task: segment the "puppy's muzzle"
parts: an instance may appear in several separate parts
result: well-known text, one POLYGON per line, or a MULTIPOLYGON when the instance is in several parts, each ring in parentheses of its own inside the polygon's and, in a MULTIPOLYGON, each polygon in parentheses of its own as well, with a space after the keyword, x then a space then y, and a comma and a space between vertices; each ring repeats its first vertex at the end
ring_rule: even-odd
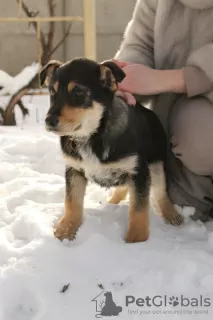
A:
POLYGON ((57 128, 59 124, 59 118, 57 116, 53 115, 49 116, 47 116, 47 118, 45 120, 46 129, 49 131, 53 131, 58 129, 57 128))

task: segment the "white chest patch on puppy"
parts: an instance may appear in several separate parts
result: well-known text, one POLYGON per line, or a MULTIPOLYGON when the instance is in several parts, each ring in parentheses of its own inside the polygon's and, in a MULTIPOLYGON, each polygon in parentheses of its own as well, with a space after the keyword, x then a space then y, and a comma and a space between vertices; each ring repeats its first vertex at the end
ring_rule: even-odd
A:
POLYGON ((67 165, 79 171, 82 170, 88 180, 94 181, 98 183, 107 182, 104 184, 112 184, 117 182, 122 175, 127 174, 133 175, 136 171, 137 161, 137 156, 131 156, 127 157, 115 162, 104 163, 100 162, 100 161, 92 151, 90 147, 87 146, 83 148, 79 148, 78 151, 82 158, 82 161, 74 159, 75 158, 64 155, 65 159, 67 165))

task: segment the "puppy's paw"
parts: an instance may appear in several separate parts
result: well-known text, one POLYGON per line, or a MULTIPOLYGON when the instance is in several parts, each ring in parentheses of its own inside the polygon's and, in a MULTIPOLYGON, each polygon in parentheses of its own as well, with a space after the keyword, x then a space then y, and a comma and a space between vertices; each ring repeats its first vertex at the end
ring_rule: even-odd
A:
POLYGON ((54 236, 60 240, 62 241, 65 239, 72 240, 74 239, 79 228, 81 224, 79 222, 78 224, 73 222, 74 221, 67 220, 63 217, 57 224, 54 230, 54 236))
POLYGON ((148 230, 144 230, 132 228, 131 227, 127 233, 125 241, 128 243, 133 243, 142 242, 146 241, 149 237, 149 232, 148 230))
POLYGON ((184 222, 184 217, 180 214, 178 213, 174 210, 171 214, 168 215, 164 215, 164 219, 167 224, 170 224, 175 226, 179 226, 183 224, 184 222))
POLYGON ((175 226, 179 226, 183 224, 184 222, 184 217, 176 211, 176 210, 174 206, 168 197, 169 196, 165 197, 161 203, 160 209, 161 211, 162 216, 164 219, 165 223, 170 224, 175 226))

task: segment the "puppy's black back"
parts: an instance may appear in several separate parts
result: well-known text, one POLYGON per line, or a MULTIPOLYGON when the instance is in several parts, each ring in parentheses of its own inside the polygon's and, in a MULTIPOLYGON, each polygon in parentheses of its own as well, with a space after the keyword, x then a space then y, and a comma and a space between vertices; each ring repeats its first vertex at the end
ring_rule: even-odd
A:
POLYGON ((121 97, 116 97, 111 108, 109 107, 96 134, 92 136, 90 142, 94 151, 100 160, 102 157, 102 162, 113 162, 127 156, 139 154, 144 161, 150 163, 161 161, 165 162, 166 158, 166 150, 167 150, 165 133, 160 122, 154 113, 137 102, 135 106, 128 106, 121 97), (110 148, 108 155, 104 160, 102 156, 106 148, 110 148))
POLYGON ((141 152, 145 152, 147 159, 150 163, 155 162, 159 160, 164 161, 166 160, 167 149, 166 136, 163 128, 159 120, 152 110, 142 106, 138 101, 133 111, 131 107, 129 111, 130 117, 130 121, 132 121, 129 126, 134 126, 134 122, 136 129, 137 133, 136 134, 140 135, 140 140, 138 137, 137 139, 141 152))

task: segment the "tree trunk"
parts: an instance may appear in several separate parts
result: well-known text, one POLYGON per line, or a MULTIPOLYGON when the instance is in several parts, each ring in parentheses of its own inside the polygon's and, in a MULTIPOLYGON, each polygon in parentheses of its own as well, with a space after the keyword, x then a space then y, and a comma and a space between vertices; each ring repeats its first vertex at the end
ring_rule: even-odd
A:
POLYGON ((4 125, 7 126, 12 126, 16 125, 16 122, 14 110, 15 106, 20 100, 27 92, 28 91, 28 87, 24 87, 26 88, 23 88, 16 94, 12 96, 6 108, 4 115, 4 125))

